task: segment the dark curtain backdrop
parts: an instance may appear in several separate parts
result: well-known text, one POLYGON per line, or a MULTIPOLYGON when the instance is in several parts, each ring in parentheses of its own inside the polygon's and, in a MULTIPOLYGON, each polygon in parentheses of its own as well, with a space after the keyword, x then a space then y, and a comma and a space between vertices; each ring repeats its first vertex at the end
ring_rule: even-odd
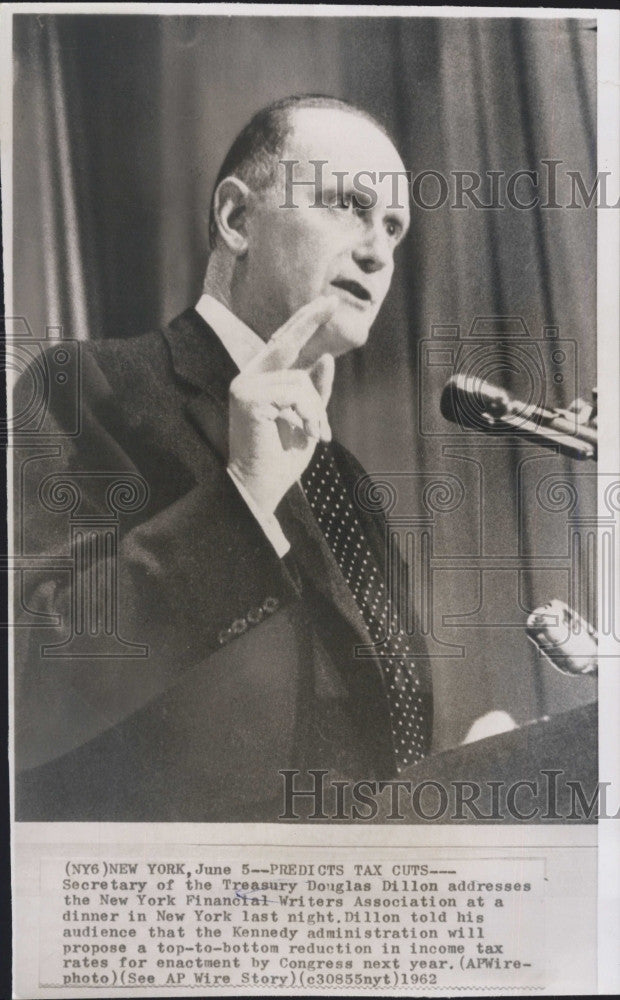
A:
MULTIPOLYGON (((497 374, 493 352, 504 337, 495 324, 471 329, 476 317, 512 317, 510 328, 520 333, 533 392, 546 389, 548 401, 566 404, 577 394, 587 396, 595 380, 595 212, 591 209, 455 209, 453 171, 542 170, 541 159, 558 159, 558 203, 571 200, 566 170, 580 171, 590 186, 596 173, 595 31, 592 22, 569 20, 399 18, 43 15, 14 17, 15 77, 14 162, 14 300, 16 313, 25 316, 36 334, 61 325, 66 337, 89 338, 131 335, 168 320, 199 297, 206 261, 206 220, 212 183, 229 142, 257 108, 288 93, 316 91, 350 99, 385 119, 410 170, 438 170, 450 179, 450 203, 433 211, 413 207, 413 220, 390 295, 367 348, 340 361, 332 407, 334 430, 373 473, 414 472, 400 480, 401 514, 411 517, 420 510, 432 516, 432 550, 426 580, 432 582, 430 646, 436 656, 437 747, 458 743, 475 717, 492 709, 505 709, 521 722, 594 698, 589 680, 570 680, 537 663, 521 627, 528 611, 555 595, 569 601, 593 574, 586 536, 574 517, 594 513, 592 471, 542 449, 463 434, 437 416, 439 391, 463 351, 478 350, 487 378, 497 374), (552 476, 578 485, 578 504, 546 490, 552 476), (427 487, 435 476, 448 484, 429 512, 427 487), (542 332, 556 327, 561 345, 542 332), (555 365, 560 348, 567 361, 555 365)), ((520 372, 503 371, 503 382, 525 392, 520 372)), ((420 193, 429 204, 438 190, 430 183, 420 193)), ((517 192, 525 202, 530 191, 526 182, 517 192)))

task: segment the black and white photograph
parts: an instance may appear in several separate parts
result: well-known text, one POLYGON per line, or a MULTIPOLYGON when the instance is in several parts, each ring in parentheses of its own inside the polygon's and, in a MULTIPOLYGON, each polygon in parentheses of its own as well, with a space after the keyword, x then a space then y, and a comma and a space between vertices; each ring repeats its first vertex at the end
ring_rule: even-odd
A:
MULTIPOLYGON (((37 996, 182 994, 183 989, 244 993, 460 990, 566 991, 545 967, 534 902, 561 909, 556 869, 538 853, 491 855, 483 881, 475 855, 422 864, 354 863, 358 835, 380 845, 519 844, 526 835, 589 854, 568 909, 596 908, 596 829, 614 837, 618 796, 604 743, 617 691, 620 472, 613 422, 618 406, 617 245, 618 174, 605 141, 617 129, 604 104, 618 65, 600 74, 618 16, 595 11, 341 8, 122 4, 10 5, 4 19, 3 194, 7 368, 9 383, 11 738, 13 838, 31 852, 48 830, 59 857, 41 845, 37 935, 50 944, 38 961, 37 996), (445 937, 469 925, 467 894, 487 901, 485 930, 449 963, 438 943, 418 962, 416 945, 376 940, 339 965, 265 957, 253 972, 220 956, 201 980, 168 925, 179 906, 193 929, 207 875, 213 920, 273 920, 287 942, 287 906, 348 906, 337 939, 378 893, 423 908, 445 937), (181 854, 144 854, 149 828, 162 846, 180 825, 238 846, 232 831, 259 825, 268 863, 209 867, 215 855, 181 854), (89 906, 117 908, 108 916, 151 936, 97 961, 89 906), (315 843, 334 844, 332 865, 280 864, 277 846, 315 843), (131 825, 138 878, 128 853, 89 854, 61 832, 66 823, 95 851, 131 825), (362 978, 400 949, 383 981, 362 978), (321 981, 327 967, 354 971, 321 981)), ((596 983, 596 927, 583 940, 583 984, 596 983)))

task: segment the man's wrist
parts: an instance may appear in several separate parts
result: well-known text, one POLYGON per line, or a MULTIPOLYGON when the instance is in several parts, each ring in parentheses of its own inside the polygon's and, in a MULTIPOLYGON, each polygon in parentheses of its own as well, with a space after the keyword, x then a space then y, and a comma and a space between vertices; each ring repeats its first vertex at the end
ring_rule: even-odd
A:
POLYGON ((230 460, 228 464, 227 471, 234 481, 244 494, 246 493, 250 496, 252 504, 256 506, 261 512, 262 516, 269 517, 273 515, 278 503, 277 498, 270 497, 267 490, 261 487, 260 481, 255 477, 249 474, 234 460, 230 460))
POLYGON ((228 474, 233 481, 241 496, 280 558, 287 554, 290 549, 290 544, 283 532, 275 513, 267 510, 259 503, 251 490, 237 470, 235 464, 231 462, 227 468, 228 474))

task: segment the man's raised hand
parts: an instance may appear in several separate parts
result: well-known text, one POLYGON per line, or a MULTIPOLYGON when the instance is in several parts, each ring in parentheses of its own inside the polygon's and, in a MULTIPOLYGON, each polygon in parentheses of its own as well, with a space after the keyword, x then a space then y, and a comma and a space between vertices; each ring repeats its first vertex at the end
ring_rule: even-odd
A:
POLYGON ((337 296, 321 296, 300 309, 274 334, 256 357, 231 383, 229 394, 229 468, 266 514, 272 514, 287 491, 303 472, 310 461, 318 440, 330 441, 331 435, 326 409, 331 393, 334 375, 334 358, 324 353, 309 370, 294 368, 301 351, 319 328, 330 319, 339 301, 337 296))

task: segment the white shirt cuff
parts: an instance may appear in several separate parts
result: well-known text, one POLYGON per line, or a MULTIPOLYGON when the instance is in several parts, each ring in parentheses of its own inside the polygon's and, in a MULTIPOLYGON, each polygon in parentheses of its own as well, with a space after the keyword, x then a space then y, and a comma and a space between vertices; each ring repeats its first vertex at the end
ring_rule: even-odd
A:
POLYGON ((279 558, 283 558, 290 549, 290 544, 285 536, 275 515, 267 513, 260 509, 251 495, 232 469, 227 468, 228 473, 246 504, 276 552, 279 558))

